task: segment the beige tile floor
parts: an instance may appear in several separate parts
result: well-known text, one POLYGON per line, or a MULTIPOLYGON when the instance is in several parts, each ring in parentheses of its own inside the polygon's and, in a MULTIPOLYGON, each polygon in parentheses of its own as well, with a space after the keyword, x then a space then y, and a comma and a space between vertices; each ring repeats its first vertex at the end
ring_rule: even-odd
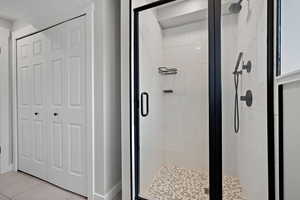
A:
POLYGON ((0 176, 0 200, 86 200, 86 198, 77 195, 57 187, 46 182, 28 175, 23 173, 18 172, 9 172, 0 176))

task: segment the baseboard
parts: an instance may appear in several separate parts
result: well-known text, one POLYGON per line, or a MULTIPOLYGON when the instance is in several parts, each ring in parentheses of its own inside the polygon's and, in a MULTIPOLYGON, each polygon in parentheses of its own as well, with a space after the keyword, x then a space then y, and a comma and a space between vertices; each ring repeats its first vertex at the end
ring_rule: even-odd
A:
POLYGON ((121 182, 120 182, 114 186, 113 187, 109 192, 104 195, 98 194, 99 193, 94 193, 94 200, 113 200, 114 197, 120 192, 121 192, 121 187, 122 189, 121 182))
POLYGON ((0 174, 2 174, 13 171, 13 165, 11 164, 7 166, 5 167, 7 168, 2 169, 0 172, 0 174))
POLYGON ((10 164, 8 168, 8 172, 14 171, 13 168, 13 164, 10 164))

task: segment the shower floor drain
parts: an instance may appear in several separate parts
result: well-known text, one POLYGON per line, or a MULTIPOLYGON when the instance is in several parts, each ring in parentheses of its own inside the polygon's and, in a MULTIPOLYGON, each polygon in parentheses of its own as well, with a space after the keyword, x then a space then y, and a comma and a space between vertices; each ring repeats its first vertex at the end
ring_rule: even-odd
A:
POLYGON ((204 188, 204 193, 207 195, 209 195, 209 188, 204 188))

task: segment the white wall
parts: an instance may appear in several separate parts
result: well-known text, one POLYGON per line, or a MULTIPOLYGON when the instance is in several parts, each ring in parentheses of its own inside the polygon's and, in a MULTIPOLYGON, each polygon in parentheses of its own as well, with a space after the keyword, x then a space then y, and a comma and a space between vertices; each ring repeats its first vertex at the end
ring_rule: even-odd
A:
MULTIPOLYGON (((276 185, 276 199, 279 199, 279 194, 280 190, 279 186, 280 182, 279 177, 279 133, 279 123, 280 117, 283 117, 283 123, 284 147, 283 151, 284 155, 284 191, 285 199, 298 199, 299 178, 298 174, 295 170, 299 164, 298 153, 299 155, 299 149, 297 145, 298 139, 299 126, 297 125, 299 113, 299 108, 298 104, 299 100, 299 95, 300 83, 299 85, 300 76, 299 71, 300 67, 299 62, 297 59, 299 39, 298 41, 299 29, 299 23, 296 16, 298 12, 299 2, 292 0, 287 0, 285 1, 281 1, 282 6, 281 21, 282 44, 281 54, 282 58, 281 63, 281 68, 282 76, 275 79, 275 147, 276 185), (278 86, 283 85, 283 116, 279 116, 278 107, 278 86)), ((275 57, 275 64, 277 61, 275 57)))
POLYGON ((132 175, 131 166, 131 132, 130 133, 131 126, 130 122, 131 112, 130 107, 131 109, 130 103, 131 105, 130 98, 131 100, 130 91, 131 87, 130 82, 130 75, 131 77, 130 70, 131 63, 130 54, 131 56, 130 47, 131 32, 130 27, 130 18, 131 14, 130 1, 128 0, 122 0, 121 3, 121 112, 122 122, 121 120, 122 130, 121 132, 122 136, 122 200, 129 200, 132 198, 131 193, 132 184, 131 181, 131 173, 132 175))
POLYGON ((177 75, 165 76, 161 77, 163 81, 161 89, 170 89, 174 90, 174 94, 163 94, 163 108, 162 112, 163 118, 163 131, 165 135, 164 152, 165 150, 165 163, 168 165, 175 165, 181 167, 192 169, 208 169, 208 122, 209 118, 208 113, 208 38, 208 34, 207 19, 203 21, 170 28, 164 30, 163 45, 163 54, 164 66, 177 67, 179 71, 177 75))
MULTIPOLYGON (((241 101, 240 115, 241 119, 240 130, 237 141, 237 170, 247 199, 268 199, 268 167, 267 144, 267 59, 267 1, 256 0, 252 0, 248 5, 248 1, 243 1, 243 8, 238 17, 238 51, 244 52, 244 61, 252 60, 252 73, 249 74, 245 72, 241 81, 240 95, 244 95, 248 89, 252 89, 254 98, 252 107, 248 107, 241 101)), ((230 67, 231 71, 234 67, 230 67)))
MULTIPOLYGON (((100 12, 96 6, 96 13, 103 12, 103 24, 102 28, 103 34, 103 51, 102 49, 103 57, 103 75, 97 79, 103 79, 103 86, 104 92, 103 96, 104 100, 104 139, 103 137, 104 145, 104 164, 104 176, 104 194, 109 193, 114 187, 118 187, 120 190, 121 184, 121 93, 120 89, 121 85, 120 81, 121 77, 120 48, 120 0, 105 0, 100 12)), ((97 141, 95 141, 97 147, 101 147, 101 145, 97 145, 97 141)), ((97 168, 95 168, 96 172, 97 168)))
POLYGON ((293 83, 285 85, 283 91, 283 109, 284 107, 283 116, 284 137, 283 139, 284 143, 283 147, 284 157, 284 199, 295 200, 299 199, 299 194, 300 176, 298 170, 300 168, 299 149, 299 143, 300 139, 299 134, 300 129, 299 128, 299 124, 298 120, 294 120, 299 118, 300 112, 300 107, 298 106, 300 99, 300 85, 299 81, 293 83))
POLYGON ((26 27, 30 26, 32 25, 25 22, 22 20, 17 20, 15 21, 14 21, 11 28, 12 32, 19 30, 26 27))
MULTIPOLYGON (((238 15, 223 15, 222 18, 222 57, 222 106, 222 118, 223 122, 222 126, 223 136, 222 140, 223 144, 223 171, 224 175, 229 176, 238 176, 237 169, 238 168, 237 163, 237 143, 238 135, 234 131, 234 96, 235 92, 234 85, 233 73, 237 58, 239 53, 237 48, 238 46, 238 31, 238 15)), ((239 91, 241 96, 243 94, 239 91)), ((241 110, 241 103, 240 108, 241 110)))
POLYGON ((32 0, 23 1, 13 0, 7 1, 1 1, 0 17, 1 16, 14 20, 23 20, 29 24, 34 24, 37 29, 41 29, 46 27, 50 24, 55 24, 67 19, 71 18, 77 15, 81 10, 89 5, 93 0, 50 0, 52 1, 44 0, 38 0, 40 1, 32 0))
POLYGON ((0 17, 0 27, 7 29, 9 29, 9 31, 12 27, 12 22, 11 21, 0 17))
POLYGON ((1 77, 0 82, 0 143, 1 147, 0 172, 5 173, 11 169, 12 152, 11 127, 11 122, 10 117, 11 119, 10 104, 10 75, 9 64, 10 50, 9 45, 10 31, 7 27, 11 26, 10 22, 0 19, 0 73, 1 77))
POLYGON ((300 22, 297 17, 299 12, 300 2, 297 0, 286 0, 281 2, 282 7, 282 11, 281 34, 282 39, 281 43, 282 61, 282 67, 281 65, 282 74, 284 74, 295 71, 296 70, 300 70, 300 66, 299 55, 298 55, 300 43, 299 37, 300 31, 300 22))
POLYGON ((120 16, 119 12, 120 8, 120 2, 117 0, 110 0, 98 1, 94 1, 95 7, 94 31, 95 40, 94 44, 95 52, 95 63, 94 76, 95 86, 94 90, 95 100, 95 125, 94 129, 95 133, 94 138, 95 144, 95 157, 94 178, 95 184, 94 189, 98 197, 105 196, 109 194, 113 194, 121 189, 121 143, 120 116, 121 116, 120 99, 120 34, 119 36, 120 16))
MULTIPOLYGON (((163 89, 174 89, 174 94, 168 95, 164 95, 163 101, 164 101, 163 111, 164 121, 163 131, 165 134, 165 149, 166 153, 165 158, 166 163, 188 168, 201 168, 208 169, 208 91, 208 33, 207 20, 182 26, 171 28, 164 30, 164 58, 164 65, 169 66, 175 66, 179 68, 179 74, 175 76, 169 76, 163 77, 163 89)), ((223 124, 223 166, 224 174, 228 176, 238 176, 238 135, 234 133, 233 125, 234 105, 234 85, 232 72, 233 72, 238 53, 238 15, 223 15, 222 20, 222 58, 223 124)), ((240 94, 245 91, 240 88, 240 94)), ((242 104, 240 104, 240 109, 242 108, 242 104)))
POLYGON ((104 156, 105 152, 104 151, 104 108, 104 101, 103 97, 104 91, 104 85, 102 77, 103 75, 103 51, 104 53, 103 45, 104 41, 103 40, 104 35, 102 27, 103 27, 104 23, 103 19, 104 17, 103 5, 103 1, 95 1, 95 9, 94 18, 95 18, 94 22, 95 36, 94 35, 95 43, 94 41, 95 49, 95 54, 94 83, 95 106, 94 109, 95 125, 94 129, 95 133, 94 138, 95 142, 94 146, 95 150, 95 181, 95 192, 99 194, 104 194, 105 191, 104 186, 104 168, 105 168, 103 164, 105 159, 104 156))

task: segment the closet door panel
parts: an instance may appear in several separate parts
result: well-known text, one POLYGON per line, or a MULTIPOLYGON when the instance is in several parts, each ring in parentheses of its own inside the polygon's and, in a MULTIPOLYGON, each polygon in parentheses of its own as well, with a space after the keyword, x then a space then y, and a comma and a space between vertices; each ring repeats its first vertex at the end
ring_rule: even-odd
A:
POLYGON ((39 33, 32 36, 32 48, 33 57, 32 55, 33 74, 33 79, 32 77, 33 85, 32 103, 33 121, 33 134, 35 162, 39 165, 45 178, 47 177, 47 164, 48 166, 47 150, 48 146, 47 145, 48 116, 47 103, 47 61, 48 41, 46 36, 42 33, 39 33))
POLYGON ((43 85, 44 87, 43 80, 44 77, 43 70, 46 64, 42 63, 37 63, 33 65, 33 103, 38 106, 39 106, 43 105, 44 102, 42 101, 44 100, 43 95, 43 85))
POLYGON ((47 147, 46 142, 47 132, 47 115, 45 97, 46 82, 45 78, 46 60, 45 56, 47 47, 47 39, 41 34, 37 34, 17 41, 17 70, 18 92, 18 130, 19 139, 18 137, 19 153, 19 170, 26 172, 43 179, 47 178, 47 147))
POLYGON ((30 108, 31 104, 31 98, 32 80, 32 69, 29 63, 26 65, 22 66, 18 69, 19 71, 18 75, 19 79, 19 105, 23 107, 27 107, 30 108))
POLYGON ((32 66, 31 59, 32 55, 30 54, 32 49, 31 43, 32 43, 31 38, 27 38, 17 42, 17 48, 18 52, 17 56, 17 60, 18 64, 17 69, 18 101, 18 133, 19 139, 18 137, 19 157, 19 169, 24 170, 29 166, 32 161, 33 150, 32 147, 32 97, 32 66))
POLYGON ((67 40, 67 52, 66 56, 67 62, 67 72, 66 76, 67 92, 65 93, 67 101, 66 118, 66 124, 68 135, 67 146, 68 158, 68 173, 70 184, 79 191, 81 190, 80 194, 84 194, 87 192, 82 189, 86 189, 85 183, 86 183, 86 144, 86 94, 86 65, 85 54, 86 50, 85 37, 85 18, 81 17, 68 23, 66 28, 67 40))
MULTIPOLYGON (((19 118, 19 127, 18 125, 19 133, 19 141, 20 147, 19 152, 20 150, 20 156, 19 154, 20 159, 29 160, 31 159, 32 154, 31 145, 32 147, 31 140, 32 136, 31 135, 31 129, 32 129, 30 117, 27 116, 29 115, 24 114, 25 112, 23 111, 19 118)), ((22 164, 21 162, 20 164, 22 164)))
POLYGON ((52 83, 52 105, 59 106, 63 106, 63 84, 64 62, 64 58, 62 57, 57 57, 51 60, 51 65, 52 73, 51 71, 52 77, 51 75, 52 83))
POLYGON ((70 173, 71 173, 78 176, 82 176, 84 172, 83 166, 84 162, 82 153, 83 151, 83 146, 81 142, 83 138, 83 127, 77 124, 72 124, 68 125, 68 130, 70 145, 69 153, 70 151, 70 173))
POLYGON ((69 59, 68 72, 68 77, 69 95, 69 105, 73 107, 80 107, 81 103, 81 89, 80 87, 82 83, 81 76, 81 69, 82 67, 81 62, 81 58, 77 56, 78 57, 72 57, 69 59))
POLYGON ((50 158, 49 181, 64 188, 82 195, 86 195, 87 188, 86 169, 86 146, 85 95, 86 88, 85 83, 85 31, 84 26, 85 18, 82 17, 58 26, 48 31, 50 36, 51 45, 50 59, 49 61, 51 68, 49 76, 50 78, 51 93, 50 112, 51 133, 50 158), (61 166, 58 168, 55 164, 59 159, 61 166), (60 126, 60 128, 54 128, 60 126))
POLYGON ((86 58, 85 17, 81 17, 59 25, 37 34, 25 38, 18 41, 18 90, 19 112, 19 169, 23 171, 43 179, 70 191, 83 195, 87 195, 86 152, 86 78, 86 58))
POLYGON ((66 49, 66 38, 64 33, 65 25, 66 24, 62 24, 46 31, 50 41, 49 61, 49 84, 50 88, 49 107, 50 132, 49 137, 50 137, 49 154, 49 165, 48 169, 49 175, 49 181, 54 184, 58 185, 67 189, 66 186, 66 182, 67 182, 65 174, 66 168, 66 153, 65 148, 66 132, 64 123, 64 112, 66 104, 66 101, 64 97, 64 93, 66 93, 65 79, 66 67, 65 55, 66 49))
POLYGON ((39 120, 37 119, 33 121, 32 132, 33 132, 34 152, 34 161, 36 162, 43 163, 47 160, 45 160, 44 149, 44 143, 45 145, 44 138, 44 133, 45 131, 43 127, 43 120, 39 120))
POLYGON ((52 125, 52 129, 53 131, 51 135, 52 135, 52 145, 53 151, 52 155, 53 163, 53 167, 57 169, 58 170, 63 170, 63 125, 61 122, 57 122, 53 121, 52 125))

